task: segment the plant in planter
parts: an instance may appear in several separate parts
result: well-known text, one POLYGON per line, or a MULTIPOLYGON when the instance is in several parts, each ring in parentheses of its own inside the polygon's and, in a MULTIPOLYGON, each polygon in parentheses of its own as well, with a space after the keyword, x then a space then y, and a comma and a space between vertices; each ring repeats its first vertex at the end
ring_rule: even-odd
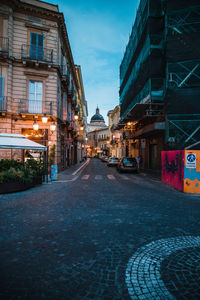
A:
POLYGON ((55 144, 51 146, 49 154, 49 165, 52 166, 50 165, 54 164, 55 160, 55 144))
POLYGON ((0 160, 0 193, 23 190, 36 184, 38 184, 42 183, 42 177, 45 172, 45 170, 42 161, 38 162, 33 159, 29 159, 26 163, 20 161, 12 160, 0 160))

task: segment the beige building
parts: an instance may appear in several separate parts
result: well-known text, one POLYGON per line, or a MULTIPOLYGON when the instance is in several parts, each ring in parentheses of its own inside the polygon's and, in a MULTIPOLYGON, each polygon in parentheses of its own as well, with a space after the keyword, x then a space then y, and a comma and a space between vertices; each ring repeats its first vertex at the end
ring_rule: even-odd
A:
POLYGON ((103 117, 100 113, 100 110, 97 105, 96 111, 97 112, 93 115, 89 124, 87 124, 87 133, 100 129, 102 129, 106 127, 107 127, 105 123, 105 121, 103 117))
POLYGON ((109 111, 107 115, 108 115, 109 125, 109 138, 110 152, 110 156, 114 156, 120 158, 125 155, 125 149, 123 141, 123 133, 124 132, 120 131, 118 124, 120 119, 120 107, 119 105, 114 108, 114 109, 109 111))
POLYGON ((107 125, 106 125, 103 117, 100 113, 100 111, 98 107, 97 106, 96 112, 92 117, 90 122, 87 126, 87 131, 88 147, 87 151, 88 155, 92 156, 99 155, 108 155, 109 151, 109 129, 107 125))
POLYGON ((77 144, 77 162, 81 162, 86 156, 86 150, 87 136, 86 138, 87 130, 87 119, 88 113, 87 102, 85 98, 81 69, 81 66, 76 65, 75 68, 78 81, 79 89, 77 95, 77 101, 76 112, 79 117, 78 119, 77 126, 78 131, 77 144))
POLYGON ((109 129, 106 125, 106 127, 89 132, 87 136, 88 140, 88 149, 87 151, 88 155, 93 156, 97 155, 100 156, 105 155, 109 155, 109 129))
MULTIPOLYGON (((78 81, 64 18, 63 14, 58 11, 58 6, 36 0, 2 0, 0 6, 0 133, 20 133, 35 141, 46 144, 50 149, 55 147, 55 151, 53 159, 55 164, 61 169, 65 168, 77 162, 77 149, 78 123, 74 117, 79 111, 77 108, 77 97, 80 87, 80 80, 78 81)), ((23 159, 26 154, 20 150, 0 151, 0 157, 19 158, 23 159)))

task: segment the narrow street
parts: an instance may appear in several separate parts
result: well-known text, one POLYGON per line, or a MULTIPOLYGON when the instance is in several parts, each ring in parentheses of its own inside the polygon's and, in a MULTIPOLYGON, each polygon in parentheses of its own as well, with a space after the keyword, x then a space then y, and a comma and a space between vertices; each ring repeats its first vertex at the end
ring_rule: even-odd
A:
POLYGON ((24 192, 14 194, 0 195, 0 228, 1 232, 0 245, 1 272, 0 295, 2 299, 113 299, 197 299, 200 294, 198 265, 200 245, 199 233, 200 223, 200 197, 181 193, 176 191, 157 180, 143 174, 119 174, 115 168, 109 167, 97 159, 91 159, 87 166, 80 171, 75 180, 70 181, 69 174, 59 182, 40 186, 24 192))

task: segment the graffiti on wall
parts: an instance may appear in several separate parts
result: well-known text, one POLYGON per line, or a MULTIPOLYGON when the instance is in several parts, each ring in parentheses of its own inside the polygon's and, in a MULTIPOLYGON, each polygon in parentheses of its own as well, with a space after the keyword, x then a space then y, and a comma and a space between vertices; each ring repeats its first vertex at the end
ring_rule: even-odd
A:
POLYGON ((175 151, 162 151, 161 157, 162 161, 162 181, 167 184, 168 184, 181 191, 183 191, 184 173, 184 151, 182 150, 179 150, 175 151))

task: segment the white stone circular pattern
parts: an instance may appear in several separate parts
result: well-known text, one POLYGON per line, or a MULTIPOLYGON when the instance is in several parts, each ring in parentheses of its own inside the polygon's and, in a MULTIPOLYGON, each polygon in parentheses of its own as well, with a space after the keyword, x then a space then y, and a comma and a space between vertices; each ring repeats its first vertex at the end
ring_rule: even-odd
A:
POLYGON ((135 253, 130 259, 127 266, 126 273, 126 282, 131 299, 176 299, 167 289, 161 277, 160 270, 162 261, 168 256, 174 252, 185 248, 200 247, 200 236, 184 236, 182 237, 178 237, 158 240, 153 242, 138 249, 135 253))

